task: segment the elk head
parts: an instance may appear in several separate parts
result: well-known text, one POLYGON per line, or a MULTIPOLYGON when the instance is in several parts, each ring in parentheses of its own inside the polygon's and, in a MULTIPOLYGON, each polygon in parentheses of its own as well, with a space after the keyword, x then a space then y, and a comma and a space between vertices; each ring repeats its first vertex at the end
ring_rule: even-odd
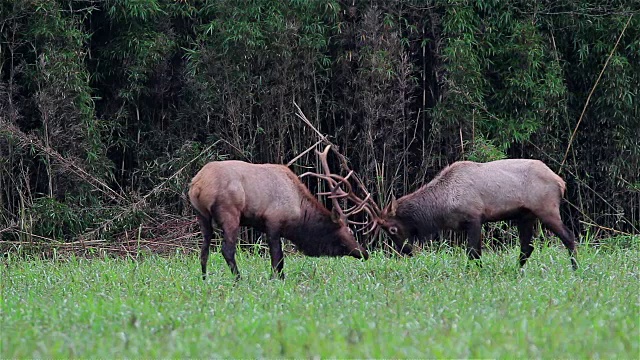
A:
POLYGON ((323 152, 316 151, 320 159, 324 174, 308 172, 300 176, 311 175, 326 180, 329 185, 330 191, 321 193, 318 195, 326 195, 333 200, 333 208, 339 218, 347 224, 358 225, 362 227, 358 230, 363 230, 363 236, 372 233, 375 239, 381 227, 390 235, 397 251, 406 255, 412 255, 412 249, 410 245, 404 243, 406 230, 401 223, 394 220, 396 202, 394 198, 390 204, 382 211, 373 200, 371 194, 366 188, 355 172, 348 167, 346 158, 334 149, 341 163, 342 168, 347 171, 347 175, 343 177, 339 175, 331 173, 327 159, 329 150, 333 149, 332 145, 327 145, 323 152), (346 210, 341 209, 338 199, 349 199, 354 205, 346 210), (366 214, 367 221, 361 222, 350 220, 349 217, 362 212, 366 214), (363 199, 356 195, 351 184, 350 179, 354 181, 364 195, 363 199))

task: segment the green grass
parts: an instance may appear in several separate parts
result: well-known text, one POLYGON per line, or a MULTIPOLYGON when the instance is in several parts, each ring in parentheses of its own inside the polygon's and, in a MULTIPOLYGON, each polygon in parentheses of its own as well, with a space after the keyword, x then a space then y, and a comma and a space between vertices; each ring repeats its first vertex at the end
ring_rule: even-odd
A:
POLYGON ((483 253, 484 268, 469 267, 461 250, 422 252, 412 258, 387 257, 376 252, 368 262, 349 258, 311 258, 291 255, 285 258, 286 281, 270 279, 268 258, 240 252, 237 260, 244 279, 236 283, 219 253, 211 254, 209 280, 202 282, 196 255, 150 256, 137 260, 119 258, 47 260, 4 260, 2 283, 1 358, 132 357, 136 358, 217 357, 232 358, 281 357, 434 358, 638 358, 640 338, 638 240, 630 246, 600 250, 585 246, 579 249, 580 270, 572 272, 566 251, 558 246, 539 246, 522 272, 515 267, 517 250, 483 253))

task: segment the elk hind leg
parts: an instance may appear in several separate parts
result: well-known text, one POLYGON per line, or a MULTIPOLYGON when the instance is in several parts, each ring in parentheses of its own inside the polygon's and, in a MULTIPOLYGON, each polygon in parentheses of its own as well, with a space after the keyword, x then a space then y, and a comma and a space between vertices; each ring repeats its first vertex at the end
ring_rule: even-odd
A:
POLYGON ((573 234, 563 223, 560 216, 559 209, 549 214, 544 214, 544 216, 539 216, 543 224, 559 237, 564 245, 567 249, 569 253, 571 263, 573 270, 577 270, 578 266, 577 261, 576 251, 575 238, 573 234))
POLYGON ((239 226, 240 217, 239 215, 229 214, 218 222, 222 224, 223 236, 223 241, 221 249, 221 252, 233 275, 235 275, 236 279, 240 279, 239 271, 235 259, 237 238, 239 233, 240 225, 239 226))
POLYGON ((206 271, 208 259, 209 258, 210 246, 213 232, 213 228, 212 224, 211 219, 198 213, 197 212, 197 217, 203 236, 203 242, 201 247, 200 258, 202 273, 202 279, 205 280, 207 271, 206 271))

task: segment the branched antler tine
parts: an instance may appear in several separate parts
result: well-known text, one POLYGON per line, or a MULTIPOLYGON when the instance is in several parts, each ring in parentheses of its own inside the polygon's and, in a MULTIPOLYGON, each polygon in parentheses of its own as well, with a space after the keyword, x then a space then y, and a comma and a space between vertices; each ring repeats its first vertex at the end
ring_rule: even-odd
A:
POLYGON ((347 223, 355 225, 367 225, 370 223, 368 222, 363 222, 351 220, 348 220, 347 223))
POLYGON ((345 177, 341 178, 346 182, 350 176, 354 174, 354 171, 353 170, 349 170, 349 172, 345 177))
POLYGON ((350 216, 358 213, 363 210, 358 208, 361 207, 357 204, 345 210, 344 211, 347 216, 350 216))
MULTIPOLYGON (((365 203, 356 203, 355 205, 345 211, 346 214, 350 216, 358 213, 362 211, 366 205, 365 203)), ((350 197, 349 195, 349 199, 354 200, 350 197)))
MULTIPOLYGON (((353 178, 357 185, 366 195, 364 200, 358 197, 354 194, 351 200, 357 203, 362 201, 363 202, 367 202, 375 213, 380 214, 382 210, 378 206, 373 200, 370 195, 370 193, 366 188, 363 183, 358 176, 354 174, 353 178)), ((341 167, 347 171, 350 171, 350 174, 354 172, 348 167, 348 162, 345 156, 339 153, 337 150, 333 149, 336 154, 340 160, 341 167)))
POLYGON ((347 179, 354 173, 352 169, 344 178, 338 175, 333 174, 329 175, 334 178, 339 179, 338 185, 333 192, 336 192, 340 191, 340 194, 331 195, 330 198, 347 198, 355 202, 355 205, 343 211, 346 217, 359 213, 362 209, 363 204, 361 203, 359 198, 353 194, 353 190, 351 185, 347 179), (347 188, 346 192, 340 188, 340 184, 345 184, 347 188))
POLYGON ((349 173, 344 177, 331 173, 327 159, 329 150, 332 150, 332 145, 328 145, 322 152, 316 151, 316 153, 319 157, 324 174, 310 173, 305 174, 312 175, 327 180, 330 188, 330 192, 320 193, 323 195, 329 195, 333 203, 333 208, 343 221, 349 224, 360 225, 364 225, 360 230, 369 229, 364 233, 367 234, 377 228, 379 209, 373 200, 371 194, 366 189, 363 184, 354 171, 348 168, 346 158, 337 151, 333 149, 339 158, 342 168, 349 173), (368 221, 364 222, 359 222, 347 219, 348 217, 363 211, 367 212, 368 221), (359 187, 365 194, 364 200, 356 195, 349 180, 350 178, 355 180, 359 187), (356 204, 346 210, 341 209, 338 198, 346 198, 356 204), (341 187, 343 183, 345 190, 341 187))
MULTIPOLYGON (((333 194, 333 192, 331 193, 326 193, 324 194, 329 195, 328 197, 332 199, 339 199, 343 198, 348 197, 348 195, 347 193, 337 194, 333 194)), ((342 189, 336 188, 337 190, 341 190, 342 189)))
MULTIPOLYGON (((364 199, 360 198, 351 191, 349 193, 349 199, 353 201, 356 205, 348 210, 347 215, 350 216, 358 213, 364 210, 366 211, 372 223, 379 216, 375 215, 380 213, 379 209, 375 203, 372 199, 371 193, 369 193, 363 185, 360 185, 360 188, 364 191, 366 195, 364 199)), ((356 181, 361 184, 363 184, 358 180, 356 181)), ((356 179, 358 177, 353 177, 356 179)))
MULTIPOLYGON (((326 180, 332 185, 331 188, 338 188, 339 186, 339 182, 332 178, 332 176, 327 176, 323 174, 320 174, 312 172, 308 172, 304 173, 299 176, 301 178, 307 176, 312 176, 326 180)), ((323 193, 318 193, 318 195, 330 195, 334 193, 332 192, 321 192, 323 193)), ((337 197, 343 197, 347 195, 347 193, 346 193, 340 189, 339 190, 343 192, 337 197)))
POLYGON ((369 227, 369 229, 363 232, 363 235, 367 235, 373 231, 375 230, 374 237, 377 235, 379 229, 378 226, 378 217, 374 214, 372 209, 368 206, 364 208, 368 215, 371 220, 369 221, 367 226, 360 230, 362 230, 367 229, 365 228, 369 227))
POLYGON ((337 191, 339 190, 343 192, 340 188, 339 184, 342 183, 342 179, 340 182, 336 182, 333 175, 330 170, 327 159, 328 153, 331 148, 331 145, 327 145, 323 152, 316 151, 320 159, 322 168, 323 168, 326 178, 331 179, 329 182, 329 186, 331 190, 331 194, 329 197, 331 198, 333 205, 333 211, 335 211, 344 222, 348 221, 347 217, 341 208, 337 196, 337 191))
MULTIPOLYGON (((352 175, 353 171, 351 171, 347 176, 343 177, 339 175, 329 173, 328 175, 324 175, 330 177, 335 182, 338 188, 341 184, 345 184, 347 187, 346 193, 352 193, 352 187, 348 180, 348 178, 352 175)), ((340 189, 340 190, 344 192, 344 190, 340 189)))
POLYGON ((369 193, 366 188, 358 176, 354 176, 354 179, 359 188, 366 194, 364 201, 367 201, 371 206, 376 213, 380 214, 381 210, 371 197, 370 191, 369 193))
POLYGON ((373 231, 375 230, 373 237, 377 236, 379 230, 378 226, 378 222, 374 220, 366 223, 366 225, 356 231, 360 231, 364 230, 366 231, 363 231, 363 235, 367 235, 373 231))
MULTIPOLYGON (((356 214, 360 212, 365 209, 368 205, 367 201, 371 198, 371 194, 367 194, 367 195, 364 200, 352 194, 349 194, 349 198, 357 204, 355 205, 347 211, 348 215, 351 215, 356 214)), ((371 212, 368 213, 371 215, 371 212)))
POLYGON ((312 172, 307 172, 300 175, 299 174, 299 178, 301 178, 307 176, 312 176, 320 178, 328 181, 329 182, 333 182, 334 184, 338 184, 337 183, 334 179, 329 176, 323 175, 325 174, 320 174, 312 172))
MULTIPOLYGON (((332 195, 329 197, 336 198, 350 198, 350 194, 351 194, 349 190, 345 192, 340 186, 342 183, 343 182, 339 182, 336 187, 332 190, 332 195)), ((347 182, 347 187, 349 187, 349 185, 347 182)))
POLYGON ((360 206, 357 204, 345 210, 345 213, 348 215, 352 215, 354 210, 355 210, 360 206))
POLYGON ((378 217, 377 217, 375 212, 368 206, 364 206, 363 209, 367 214, 373 223, 377 224, 377 221, 378 217))
MULTIPOLYGON (((358 230, 359 231, 366 229, 367 227, 371 227, 369 229, 363 232, 363 235, 366 235, 377 229, 378 223, 378 216, 376 212, 372 209, 368 203, 362 202, 362 208, 358 212, 364 210, 367 214, 369 220, 364 227, 358 230)), ((369 193, 365 200, 369 199, 370 195, 369 193)), ((374 238, 378 232, 376 230, 376 234, 374 234, 374 238)))
POLYGON ((378 223, 377 218, 374 214, 370 207, 363 203, 363 204, 356 206, 361 208, 354 212, 347 212, 347 215, 350 216, 354 214, 364 210, 367 214, 368 221, 361 222, 350 220, 348 222, 355 225, 365 225, 355 231, 361 231, 366 229, 370 227, 370 229, 362 233, 365 235, 371 232, 377 227, 378 223))
MULTIPOLYGON (((359 231, 365 229, 370 226, 370 228, 363 233, 365 235, 375 231, 374 237, 376 236, 379 230, 378 226, 379 222, 378 221, 381 210, 372 198, 371 193, 367 190, 362 181, 348 166, 348 162, 345 156, 341 154, 334 148, 333 149, 336 155, 340 159, 341 166, 344 170, 349 172, 346 178, 347 178, 353 175, 353 178, 359 188, 365 195, 364 199, 357 196, 353 191, 350 182, 346 181, 342 181, 341 183, 346 183, 348 188, 348 199, 357 204, 346 212, 346 216, 350 216, 358 213, 364 210, 368 214, 369 221, 366 226, 358 230, 359 231)), ((325 152, 330 148, 332 147, 326 147, 325 152)))
MULTIPOLYGON (((363 235, 367 235, 376 228, 377 224, 375 223, 371 224, 368 224, 362 228, 357 231, 363 231, 362 233, 363 235), (370 228, 367 230, 368 226, 370 228)), ((376 233, 377 235, 377 232, 376 233)))
POLYGON ((307 176, 312 176, 323 179, 328 181, 330 185, 331 191, 327 192, 320 192, 316 194, 322 196, 327 196, 332 199, 334 198, 338 199, 348 197, 349 193, 344 191, 340 187, 341 183, 345 183, 351 189, 349 183, 345 181, 351 174, 347 175, 346 177, 342 177, 338 175, 332 174, 327 175, 311 172, 307 172, 298 176, 301 178, 307 176), (335 180, 338 179, 338 181, 335 180))
POLYGON ((323 175, 324 174, 319 174, 311 172, 307 172, 298 176, 301 178, 307 176, 312 176, 326 180, 330 183, 334 185, 333 190, 329 192, 320 192, 316 194, 322 196, 327 196, 330 198, 343 198, 348 196, 348 193, 342 191, 339 187, 339 183, 335 181, 332 177, 323 175), (335 194, 339 190, 342 192, 339 194, 335 194))
POLYGON ((376 221, 374 221, 370 229, 362 233, 365 235, 366 235, 374 231, 373 237, 375 238, 378 234, 379 233, 378 222, 376 221))

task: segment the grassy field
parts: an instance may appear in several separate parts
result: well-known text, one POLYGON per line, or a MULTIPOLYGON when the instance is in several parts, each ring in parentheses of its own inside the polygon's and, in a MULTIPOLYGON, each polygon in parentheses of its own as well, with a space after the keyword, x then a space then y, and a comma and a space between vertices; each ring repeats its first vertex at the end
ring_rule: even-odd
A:
POLYGON ((313 258, 291 255, 286 258, 284 281, 269 279, 269 259, 240 251, 237 260, 244 279, 235 283, 219 252, 211 255, 210 278, 202 282, 197 255, 149 256, 135 260, 125 258, 44 260, 16 260, 6 257, 2 272, 1 358, 48 358, 91 357, 96 358, 257 357, 458 358, 639 358, 640 308, 639 238, 626 247, 595 248, 584 246, 579 249, 580 270, 574 273, 570 268, 568 256, 561 246, 538 246, 523 272, 516 268, 517 249, 497 252, 485 251, 483 269, 468 265, 461 250, 424 251, 412 258, 395 258, 374 252, 369 262, 348 258, 313 258))

